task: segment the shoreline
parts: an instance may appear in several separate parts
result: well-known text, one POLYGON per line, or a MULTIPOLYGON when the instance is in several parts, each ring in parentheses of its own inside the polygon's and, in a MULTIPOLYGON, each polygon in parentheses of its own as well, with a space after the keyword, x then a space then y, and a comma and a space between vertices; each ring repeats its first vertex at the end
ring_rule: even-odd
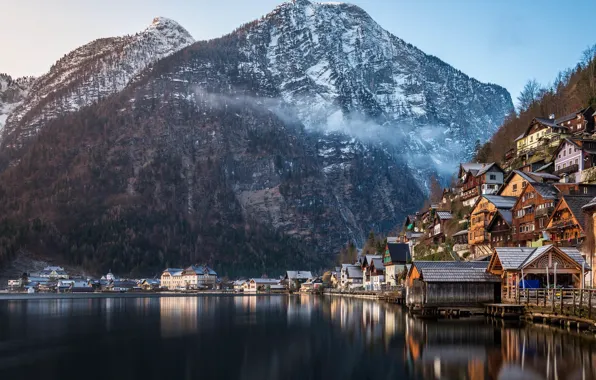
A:
POLYGON ((261 296, 280 296, 291 295, 288 293, 250 293, 212 292, 190 293, 162 292, 160 293, 151 293, 136 292, 132 293, 35 293, 31 294, 23 293, 0 293, 0 301, 11 300, 41 300, 64 299, 94 299, 117 298, 153 298, 176 297, 238 297, 261 296))

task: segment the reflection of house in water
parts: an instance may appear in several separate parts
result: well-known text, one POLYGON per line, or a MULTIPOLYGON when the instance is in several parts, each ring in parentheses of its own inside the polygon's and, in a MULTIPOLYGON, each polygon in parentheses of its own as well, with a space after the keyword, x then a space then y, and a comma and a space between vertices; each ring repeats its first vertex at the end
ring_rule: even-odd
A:
POLYGON ((317 299, 307 294, 302 294, 289 297, 288 301, 287 312, 287 318, 289 324, 296 323, 310 323, 311 318, 314 310, 316 306, 317 299))
POLYGON ((592 363, 596 363, 596 351, 593 347, 593 341, 564 332, 532 326, 521 328, 517 326, 497 328, 481 320, 459 320, 432 322, 414 319, 409 319, 407 323, 406 338, 406 362, 412 366, 412 372, 423 378, 450 378, 477 380, 500 379, 594 379, 596 374, 592 363))
MULTIPOLYGON (((161 333, 162 337, 173 337, 196 333, 198 328, 198 297, 162 297, 160 300, 160 315, 161 333)), ((205 298, 200 300, 205 303, 205 298)))

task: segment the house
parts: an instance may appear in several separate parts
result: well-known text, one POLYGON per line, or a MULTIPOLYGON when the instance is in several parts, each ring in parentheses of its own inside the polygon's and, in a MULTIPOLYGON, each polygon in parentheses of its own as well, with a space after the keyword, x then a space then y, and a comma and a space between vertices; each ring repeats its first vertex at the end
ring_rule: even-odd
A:
POLYGON ((505 179, 503 184, 497 193, 497 195, 519 197, 529 182, 530 183, 558 183, 561 179, 557 176, 542 172, 524 172, 520 170, 512 170, 505 179))
POLYGON ((323 288, 323 282, 321 278, 317 277, 316 278, 312 278, 303 283, 300 289, 301 292, 312 292, 323 288))
POLYGON ((173 290, 185 288, 185 284, 182 275, 183 269, 179 268, 166 268, 162 274, 160 280, 162 288, 173 290))
POLYGON ((143 279, 139 281, 139 285, 143 291, 152 291, 159 290, 161 287, 161 283, 159 279, 143 279))
POLYGON ((472 206, 480 195, 487 194, 495 194, 503 183, 504 177, 504 171, 497 163, 461 163, 458 174, 459 182, 458 186, 462 189, 460 197, 464 206, 472 206))
POLYGON ((554 118, 547 119, 545 118, 534 118, 530 123, 524 133, 515 140, 518 156, 535 151, 539 148, 544 147, 554 147, 558 145, 562 139, 570 135, 569 129, 564 126, 556 125, 554 118))
POLYGON ((595 120, 593 116, 595 110, 591 107, 587 107, 559 118, 555 119, 555 123, 561 127, 567 128, 571 134, 577 135, 588 134, 592 134, 594 131, 594 124, 595 120))
POLYGON ((501 288, 500 290, 501 281, 500 277, 487 272, 488 261, 414 261, 408 272, 406 282, 406 304, 411 308, 421 308, 437 306, 477 306, 487 303, 500 302, 501 288))
POLYGON ((387 286, 394 287, 399 285, 399 280, 400 276, 405 270, 406 266, 411 260, 410 248, 408 244, 400 243, 389 243, 388 241, 383 258, 383 263, 385 270, 385 282, 387 286))
POLYGON ((247 292, 255 293, 261 291, 269 291, 273 289, 283 289, 279 279, 261 278, 251 278, 248 282, 248 288, 243 291, 247 292))
POLYGON ((309 279, 314 277, 310 271, 287 271, 284 277, 284 281, 287 282, 288 289, 292 290, 296 290, 300 289, 301 285, 309 279))
POLYGON ((431 226, 429 231, 434 243, 436 244, 445 242, 445 223, 453 219, 452 213, 445 211, 436 211, 435 214, 433 223, 431 226))
POLYGON ((552 243, 558 246, 565 246, 580 247, 586 236, 586 219, 581 208, 590 203, 593 198, 592 196, 572 195, 563 195, 557 204, 548 222, 546 229, 549 232, 552 243))
POLYGON ((370 274, 370 289, 376 291, 383 290, 385 285, 385 270, 383 262, 383 258, 376 258, 372 260, 371 266, 369 264, 368 271, 370 274))
POLYGON ((66 292, 73 293, 89 293, 94 292, 94 289, 90 282, 85 280, 58 280, 56 287, 57 292, 62 293, 66 292))
POLYGON ((346 289, 363 288, 363 272, 360 265, 350 264, 342 264, 340 272, 340 286, 342 289, 346 289))
POLYGON ((506 247, 514 245, 512 234, 512 221, 513 219, 511 210, 499 209, 493 216, 486 228, 490 238, 490 245, 493 247, 506 247))
MULTIPOLYGON (((583 248, 587 254, 587 258, 590 268, 594 266, 596 255, 596 228, 593 226, 596 226, 596 196, 587 204, 582 207, 582 210, 584 214, 586 226, 586 234, 588 238, 585 243, 583 248)), ((594 287, 595 282, 596 278, 595 270, 590 277, 587 283, 589 287, 594 287)))
POLYGON ((24 283, 23 279, 9 279, 8 282, 8 287, 10 290, 14 290, 19 289, 23 287, 24 283))
POLYGON ((539 183, 529 183, 526 187, 512 209, 513 218, 512 235, 514 244, 521 246, 541 246, 543 241, 546 240, 541 231, 545 228, 559 196, 558 190, 553 184, 539 183))
POLYGON ((505 298, 513 298, 522 280, 534 282, 536 287, 545 288, 549 285, 554 285, 556 276, 556 285, 581 287, 583 283, 583 275, 590 270, 590 266, 586 263, 584 258, 576 248, 568 247, 557 247, 552 244, 540 247, 499 247, 495 248, 487 270, 501 279, 505 298))
POLYGON ((371 268, 370 268, 372 264, 374 259, 382 259, 382 256, 378 255, 366 255, 359 258, 361 270, 363 275, 362 283, 364 290, 371 290, 372 288, 371 268))
POLYGON ((490 254, 490 237, 487 228, 493 217, 499 210, 510 211, 518 199, 512 196, 490 195, 483 195, 476 203, 471 213, 468 237, 468 241, 474 257, 490 254))
POLYGON ((233 282, 233 288, 235 292, 243 292, 244 290, 244 285, 249 281, 242 279, 240 279, 233 282))
POLYGON ((107 286, 106 290, 114 292, 118 292, 122 293, 129 292, 135 290, 141 290, 136 281, 128 280, 117 280, 113 281, 110 281, 107 286))
POLYGON ((561 144, 553 153, 553 158, 555 166, 554 174, 563 178, 563 182, 577 183, 586 181, 590 179, 596 180, 596 170, 591 170, 596 164, 596 141, 592 140, 586 140, 575 138, 566 138, 561 144))
POLYGON ((217 277, 217 273, 211 268, 206 265, 192 265, 182 271, 182 279, 184 284, 183 286, 187 289, 213 289, 216 287, 217 277))
POLYGON ((63 267, 55 266, 49 266, 45 268, 35 276, 48 279, 67 279, 70 277, 69 276, 63 267))

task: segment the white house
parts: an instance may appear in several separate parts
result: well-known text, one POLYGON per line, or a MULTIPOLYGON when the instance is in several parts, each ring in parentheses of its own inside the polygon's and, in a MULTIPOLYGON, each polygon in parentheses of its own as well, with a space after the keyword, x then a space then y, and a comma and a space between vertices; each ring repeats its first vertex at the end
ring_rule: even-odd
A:
POLYGON ((244 286, 247 281, 248 280, 237 280, 233 282, 233 287, 234 291, 239 292, 245 291, 244 290, 244 286))
POLYGON ((289 289, 293 290, 294 289, 299 289, 304 282, 313 277, 312 273, 309 271, 287 271, 284 277, 284 281, 287 281, 289 289))
POLYGON ((162 287, 171 290, 181 289, 185 287, 185 285, 182 276, 183 269, 177 268, 167 268, 162 274, 160 279, 162 287))
POLYGON ((48 279, 67 279, 70 277, 69 276, 64 269, 64 268, 57 266, 49 266, 47 267, 46 267, 40 272, 36 274, 36 277, 40 277, 48 279))
POLYGON ((214 289, 217 281, 217 274, 214 270, 209 267, 205 265, 192 265, 182 271, 182 278, 184 285, 187 289, 198 289, 205 288, 214 289))
POLYGON ((363 272, 360 266, 353 264, 342 264, 340 272, 340 287, 345 289, 361 288, 363 286, 362 282, 363 278, 363 272))
POLYGON ((250 292, 255 293, 259 291, 264 291, 273 289, 278 290, 280 287, 283 288, 280 283, 280 279, 258 278, 253 278, 248 281, 248 287, 244 292, 250 292))

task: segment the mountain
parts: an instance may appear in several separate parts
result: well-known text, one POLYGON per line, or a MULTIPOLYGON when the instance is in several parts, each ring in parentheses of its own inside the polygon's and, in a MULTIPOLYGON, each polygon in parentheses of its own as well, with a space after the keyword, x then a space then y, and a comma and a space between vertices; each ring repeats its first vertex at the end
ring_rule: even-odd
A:
MULTIPOLYGON (((221 38, 195 43, 152 64, 131 79, 126 87, 75 113, 49 106, 43 118, 34 106, 19 123, 33 127, 12 128, 4 134, 2 153, 13 161, 0 180, 0 233, 11 238, 0 239, 0 259, 14 256, 19 247, 61 256, 86 268, 144 273, 167 266, 207 261, 222 273, 255 275, 281 272, 289 267, 317 269, 330 264, 340 246, 351 240, 361 245, 370 230, 388 231, 423 202, 425 189, 424 176, 452 160, 468 156, 465 151, 499 124, 512 107, 509 95, 502 87, 478 82, 386 32, 361 9, 347 4, 318 4, 300 0, 282 4, 271 13, 221 38)), ((69 93, 86 94, 93 91, 93 86, 67 85, 69 93)), ((127 65, 127 57, 117 56, 112 66, 127 65)), ((73 66, 67 58, 63 66, 73 66)))
POLYGON ((9 115, 26 97, 31 86, 34 80, 32 77, 13 78, 9 75, 0 73, 0 132, 2 131, 9 115))
POLYGON ((30 90, 23 101, 16 106, 9 116, 2 134, 2 141, 4 148, 20 148, 27 139, 34 136, 49 120, 92 104, 110 95, 121 91, 134 77, 151 64, 193 43, 195 39, 175 21, 158 16, 147 29, 137 34, 120 37, 98 39, 71 52, 56 62, 50 69, 48 73, 36 79, 30 86, 30 90))

